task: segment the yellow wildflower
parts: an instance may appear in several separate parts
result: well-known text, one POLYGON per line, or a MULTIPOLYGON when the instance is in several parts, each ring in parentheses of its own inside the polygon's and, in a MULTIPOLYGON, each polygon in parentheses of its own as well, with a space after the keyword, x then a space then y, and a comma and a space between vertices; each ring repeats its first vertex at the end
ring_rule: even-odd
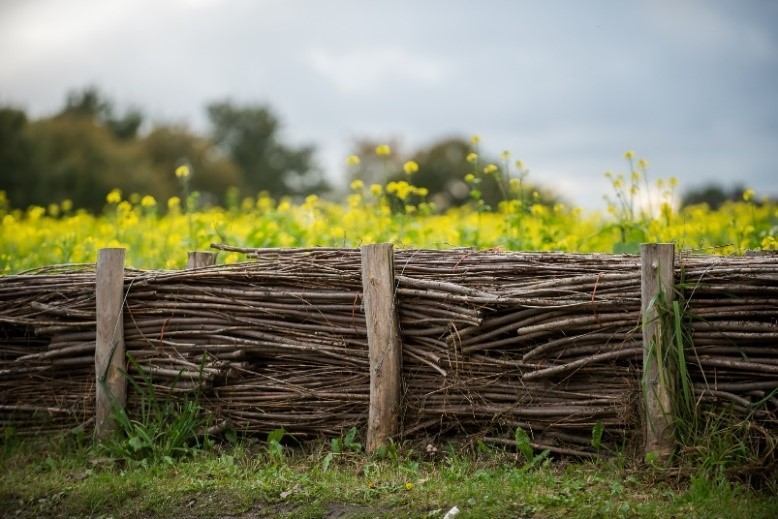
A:
POLYGON ((477 145, 479 144, 481 139, 479 135, 475 134, 471 136, 470 141, 472 145, 477 145))
POLYGON ((525 167, 525 165, 523 161, 519 159, 515 161, 515 167, 520 171, 524 171, 525 167))
POLYGON ((150 195, 145 195, 141 200, 141 205, 148 208, 152 207, 156 205, 156 201, 154 197, 150 195))
POLYGON ((509 150, 503 150, 500 155, 501 160, 506 161, 508 161, 510 158, 511 154, 509 150))
POLYGON ((58 204, 53 203, 48 205, 48 213, 53 217, 57 217, 60 213, 60 208, 58 204))
POLYGON ((423 197, 428 195, 429 192, 427 188, 425 187, 419 187, 415 189, 415 193, 419 196, 423 197))
POLYGON ((350 183, 350 188, 353 190, 360 190, 364 188, 364 184, 362 180, 358 179, 355 180, 350 183))
POLYGON ((347 166, 349 166, 354 167, 359 165, 361 161, 359 157, 360 156, 354 155, 356 154, 352 154, 347 156, 346 161, 347 166))
POLYGON ((475 180, 476 179, 474 174, 472 173, 467 173, 464 178, 465 182, 469 183, 473 183, 475 180))
POLYGON ((743 200, 747 202, 753 200, 755 194, 754 190, 749 188, 744 191, 742 195, 743 200))
POLYGON ((376 197, 382 196, 381 195, 383 191, 383 187, 379 184, 372 184, 370 187, 370 191, 373 196, 376 197))
POLYGON ((61 206, 63 211, 66 212, 70 211, 73 207, 73 203, 71 199, 66 199, 62 201, 61 206))
POLYGON ((494 164, 491 163, 484 167, 484 173, 488 175, 489 174, 495 173, 498 169, 498 167, 494 164))
POLYGON ((391 153, 391 147, 387 144, 381 144, 376 147, 375 150, 376 155, 381 156, 389 156, 391 153))
POLYGON ((419 167, 418 163, 412 160, 405 162, 403 166, 403 169, 406 174, 411 175, 419 171, 419 167))
POLYGON ((121 200, 121 190, 117 188, 115 188, 108 193, 106 197, 106 201, 110 204, 118 204, 121 200))
POLYGON ((407 491, 411 491, 414 487, 413 483, 411 482, 406 482, 404 485, 405 490, 407 491))
POLYGON ((521 182, 520 180, 516 178, 512 178, 509 182, 509 186, 512 192, 517 192, 520 190, 521 186, 521 182))
POLYGON ((178 196, 173 196, 168 199, 167 205, 169 210, 174 210, 179 208, 181 204, 181 200, 178 196))
POLYGON ((634 159, 635 153, 635 152, 631 150, 627 150, 624 155, 625 159, 630 160, 630 161, 634 159))
POLYGON ((404 200, 410 195, 412 190, 412 186, 408 182, 404 181, 397 182, 393 181, 387 184, 386 189, 387 193, 394 194, 399 200, 404 200))
POLYGON ((476 153, 472 152, 470 152, 466 157, 467 162, 471 163, 475 163, 478 159, 478 155, 476 153))
POLYGON ((649 162, 645 159, 641 158, 638 162, 638 167, 643 170, 646 170, 648 167, 649 162))
POLYGON ((175 174, 177 178, 184 179, 189 177, 191 173, 190 168, 188 165, 184 164, 179 166, 175 169, 175 174))

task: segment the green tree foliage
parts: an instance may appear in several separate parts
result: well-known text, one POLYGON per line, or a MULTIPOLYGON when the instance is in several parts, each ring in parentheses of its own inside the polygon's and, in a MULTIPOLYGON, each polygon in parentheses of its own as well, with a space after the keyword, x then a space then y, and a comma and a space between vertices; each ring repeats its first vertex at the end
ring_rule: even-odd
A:
POLYGON ((123 116, 115 116, 114 104, 109 100, 93 85, 80 90, 71 91, 67 96, 66 103, 61 115, 78 116, 94 120, 108 128, 119 140, 130 140, 137 137, 144 120, 142 112, 135 108, 128 109, 123 116))
POLYGON ((241 171, 243 176, 243 187, 250 192, 266 191, 274 197, 287 194, 300 195, 324 191, 328 188, 321 171, 313 162, 314 147, 310 146, 292 147, 282 143, 279 136, 280 122, 273 112, 267 107, 258 105, 238 106, 228 101, 222 101, 208 105, 207 110, 212 127, 212 139, 224 150, 241 171))
POLYGON ((6 191, 13 206, 43 205, 69 198, 77 206, 99 212, 104 206, 106 193, 117 186, 126 193, 152 194, 160 200, 181 192, 174 174, 175 167, 185 162, 192 168, 191 188, 200 192, 203 203, 222 203, 229 187, 238 187, 248 196, 264 190, 275 196, 305 194, 321 191, 327 187, 313 159, 313 146, 291 147, 284 144, 279 137, 279 121, 269 108, 258 106, 235 106, 225 101, 208 106, 208 113, 213 125, 214 139, 194 133, 183 125, 159 125, 143 132, 144 116, 138 109, 130 109, 117 116, 113 103, 96 88, 89 87, 68 93, 63 107, 56 115, 30 121, 21 109, 0 106, 0 190, 6 191))
POLYGON ((0 107, 0 179, 2 187, 13 201, 23 199, 28 191, 34 187, 34 180, 32 176, 32 145, 26 133, 26 128, 28 124, 27 117, 23 111, 9 107, 4 108, 0 107))
POLYGON ((681 206, 684 207, 691 205, 706 203, 711 209, 715 210, 728 201, 741 201, 745 188, 739 185, 727 190, 718 184, 710 183, 688 191, 682 196, 681 206))
POLYGON ((105 194, 116 186, 126 192, 148 192, 151 185, 151 171, 142 149, 137 143, 117 140, 110 129, 88 118, 73 114, 64 114, 56 117, 36 121, 28 125, 27 134, 32 145, 32 173, 29 179, 31 187, 18 198, 10 199, 16 205, 40 204, 70 198, 77 207, 99 210, 105 203, 105 194))
POLYGON ((172 173, 179 164, 189 163, 192 173, 190 181, 192 189, 199 191, 204 194, 207 202, 218 203, 224 196, 230 186, 238 186, 243 182, 239 168, 211 141, 195 134, 183 126, 158 126, 141 140, 140 144, 149 162, 152 171, 153 191, 160 197, 167 197, 180 192, 179 183, 172 173))

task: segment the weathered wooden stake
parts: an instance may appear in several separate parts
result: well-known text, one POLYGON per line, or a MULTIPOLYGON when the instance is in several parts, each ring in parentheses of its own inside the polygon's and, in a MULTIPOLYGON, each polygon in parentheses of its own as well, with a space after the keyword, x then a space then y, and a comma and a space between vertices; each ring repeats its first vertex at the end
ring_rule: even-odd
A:
POLYGON ((670 361, 668 353, 672 347, 670 323, 664 322, 658 308, 660 304, 671 305, 673 299, 674 247, 672 243, 641 244, 641 291, 643 334, 643 373, 642 390, 644 405, 644 444, 645 454, 659 462, 667 461, 673 453, 675 445, 673 406, 676 373, 674 363, 670 361))
POLYGON ((113 407, 124 408, 126 401, 126 366, 123 322, 124 270, 125 248, 104 248, 99 250, 96 272, 96 346, 95 353, 96 389, 95 434, 98 439, 104 439, 112 435, 117 426, 113 416, 113 407))
POLYGON ((367 437, 367 452, 372 453, 398 432, 401 391, 401 346, 394 294, 395 289, 394 274, 393 247, 390 243, 361 246, 363 298, 368 340, 370 369, 370 395, 367 437))
POLYGON ((190 251, 188 254, 187 269, 197 268, 215 265, 216 261, 216 253, 212 252, 198 251, 190 251))

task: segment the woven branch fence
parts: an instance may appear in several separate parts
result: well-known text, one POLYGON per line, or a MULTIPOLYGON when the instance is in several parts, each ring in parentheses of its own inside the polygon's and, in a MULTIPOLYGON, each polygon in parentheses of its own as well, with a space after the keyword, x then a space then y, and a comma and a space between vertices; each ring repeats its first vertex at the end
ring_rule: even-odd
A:
MULTIPOLYGON (((604 428, 602 453, 641 436, 641 381, 644 351, 641 329, 641 279, 640 256, 416 250, 394 251, 395 294, 402 360, 399 438, 473 435, 495 443, 511 443, 517 425, 529 432, 534 446, 562 454, 593 455, 592 429, 604 428)), ((279 427, 300 438, 339 435, 351 427, 366 428, 371 387, 360 250, 347 249, 249 249, 218 245, 219 249, 244 253, 248 262, 180 271, 124 270, 123 329, 131 380, 150 382, 158 399, 196 396, 213 421, 246 433, 266 433, 279 427)), ((92 423, 95 412, 96 273, 94 265, 51 267, 0 278, 0 425, 24 434, 66 430, 92 423)), ((748 416, 774 437, 778 428, 778 256, 718 257, 676 255, 674 280, 686 330, 685 355, 695 401, 748 416)), ((129 386, 127 406, 131 416, 143 395, 129 386)))

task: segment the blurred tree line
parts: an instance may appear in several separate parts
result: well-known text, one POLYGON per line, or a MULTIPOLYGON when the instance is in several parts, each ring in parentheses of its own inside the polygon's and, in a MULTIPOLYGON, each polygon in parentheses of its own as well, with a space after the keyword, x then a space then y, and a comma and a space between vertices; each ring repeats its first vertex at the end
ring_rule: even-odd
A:
MULTIPOLYGON (((132 107, 120 112, 111 100, 93 86, 69 92, 60 111, 51 116, 34 119, 18 108, 0 105, 0 190, 4 190, 15 207, 46 204, 70 199, 76 207, 97 211, 104 207, 106 193, 117 187, 125 193, 151 194, 161 200, 180 193, 180 186, 174 174, 176 166, 187 163, 192 171, 190 188, 201 193, 200 201, 216 204, 225 203, 229 191, 233 198, 235 186, 243 196, 253 196, 262 190, 274 197, 286 196, 299 197, 313 193, 320 194, 332 190, 317 163, 313 146, 292 146, 281 141, 279 119, 270 107, 262 105, 238 105, 226 100, 206 105, 208 128, 205 134, 198 134, 182 124, 151 124, 140 109, 132 107)), ((468 141, 460 138, 446 138, 408 154, 395 153, 384 157, 376 157, 375 148, 379 143, 365 140, 354 143, 353 152, 362 158, 360 166, 349 170, 349 177, 362 179, 368 184, 399 180, 411 180, 416 186, 428 188, 430 200, 442 209, 467 202, 470 190, 462 178, 479 164, 467 164, 465 157, 474 150, 468 141), (410 179, 403 172, 403 163, 411 158, 420 164, 420 170, 410 179)), ((484 177, 478 188, 485 202, 495 208, 502 195, 494 177, 484 177)), ((542 191, 542 201, 554 200, 551 195, 542 191)), ((480 158, 480 168, 490 161, 480 158)), ((529 193, 538 190, 527 183, 529 193)))
MULTIPOLYGON (((115 187, 126 193, 151 194, 161 200, 180 193, 180 186, 173 172, 178 165, 186 162, 192 169, 191 188, 200 192, 202 202, 225 204, 229 188, 237 187, 242 196, 253 196, 262 190, 275 197, 326 193, 332 189, 316 161, 314 146, 293 146, 281 141, 281 122, 269 106, 261 105, 238 105, 227 100, 210 103, 206 107, 209 126, 205 134, 198 134, 182 124, 151 124, 141 110, 132 107, 119 113, 112 101, 93 86, 68 93, 61 111, 51 116, 31 120, 24 111, 10 106, 0 106, 0 190, 5 191, 14 206, 22 208, 70 199, 75 206, 98 212, 105 206, 105 194, 115 187)), ((441 209, 466 203, 473 189, 463 180, 468 173, 482 171, 487 164, 496 164, 501 175, 481 175, 477 188, 486 204, 493 208, 505 197, 505 186, 498 185, 520 174, 507 159, 481 156, 474 165, 465 158, 477 148, 467 140, 451 136, 409 153, 400 153, 398 143, 391 143, 392 154, 376 156, 377 141, 363 140, 354 143, 352 152, 361 158, 359 164, 349 167, 348 180, 361 179, 367 184, 406 180, 429 191, 429 200, 441 209), (419 164, 419 170, 410 177, 403 172, 403 163, 411 159, 419 164)), ((742 199, 743 187, 736 187, 730 190, 711 184, 686 192, 681 205, 707 203, 714 209, 726 201, 742 199)), ((558 201, 554 194, 539 187, 531 176, 520 187, 534 202, 551 203, 558 201)))
POLYGON ((24 111, 13 107, 0 107, 0 190, 5 190, 13 206, 20 207, 71 199, 75 206, 97 211, 104 206, 106 193, 116 187, 127 193, 151 194, 162 200, 181 192, 173 171, 179 165, 186 162, 192 168, 191 187, 213 203, 223 202, 229 188, 235 187, 248 196, 264 190, 273 196, 302 195, 326 191, 329 187, 314 159, 314 147, 308 146, 294 147, 280 140, 280 121, 268 106, 259 105, 240 106, 228 101, 213 102, 207 106, 209 130, 207 135, 198 135, 182 124, 156 125, 144 131, 147 122, 143 113, 134 107, 119 114, 111 101, 92 86, 69 94, 61 111, 53 116, 31 120, 24 111))

